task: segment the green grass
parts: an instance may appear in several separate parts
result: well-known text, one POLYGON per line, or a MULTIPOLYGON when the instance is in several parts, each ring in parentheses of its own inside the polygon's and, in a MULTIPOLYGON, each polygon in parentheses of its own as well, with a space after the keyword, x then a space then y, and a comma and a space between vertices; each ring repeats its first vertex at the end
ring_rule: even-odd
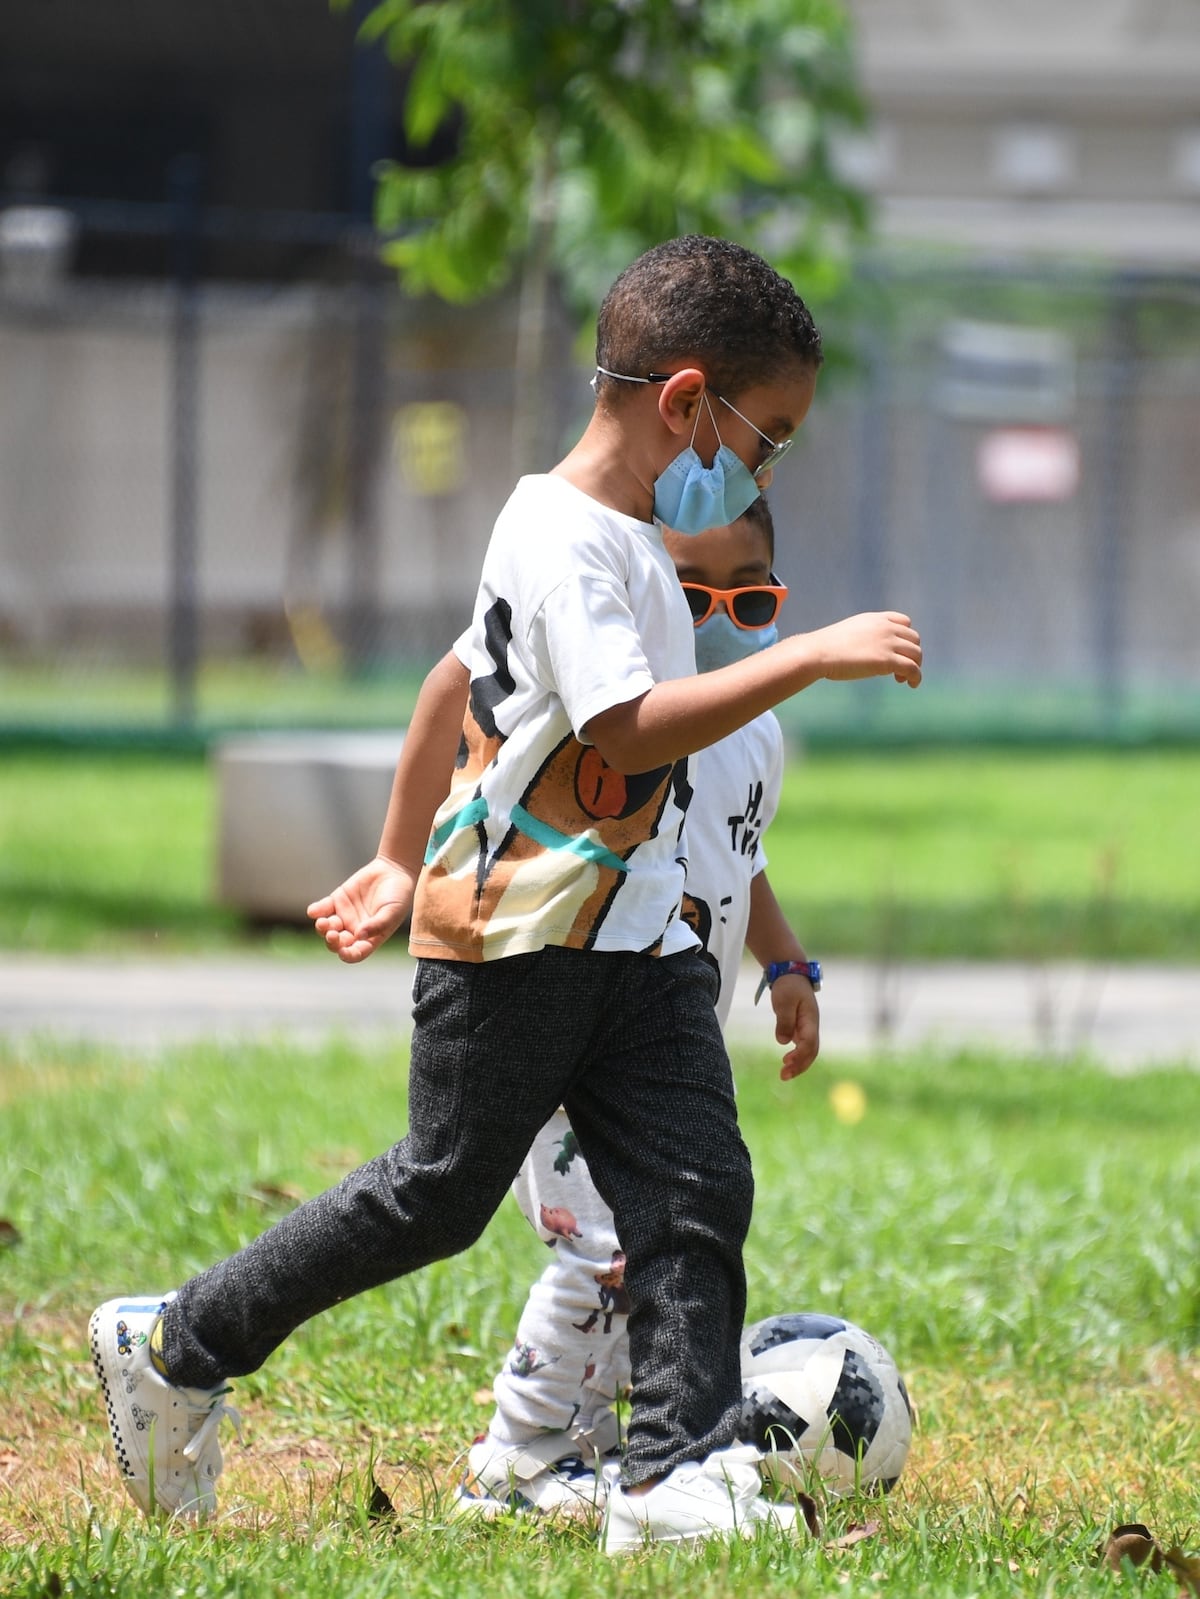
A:
MULTIPOLYGON (((201 660, 185 703, 164 664, 122 666, 82 653, 47 664, 0 659, 0 734, 5 736, 175 738, 194 743, 215 732, 253 728, 390 728, 406 720, 431 659, 382 659, 357 671, 319 631, 304 666, 294 653, 279 655, 283 637, 268 623, 262 642, 266 654, 201 660)), ((788 730, 823 748, 902 746, 921 741, 939 744, 994 742, 1052 746, 1197 742, 1200 737, 1200 684, 1129 681, 1115 689, 1097 680, 1022 680, 1009 674, 977 680, 933 675, 915 695, 878 680, 851 684, 820 683, 779 707, 788 730)))
MULTIPOLYGON (((303 726, 386 727, 404 724, 428 666, 399 665, 357 675, 339 668, 306 671, 296 661, 260 660, 202 661, 192 687, 191 708, 197 732, 209 728, 266 728, 303 726)), ((60 728, 97 737, 107 731, 128 738, 134 729, 149 737, 175 726, 179 709, 176 691, 167 672, 159 669, 111 666, 84 660, 71 665, 36 667, 0 662, 0 729, 11 734, 22 728, 44 734, 60 728)))
MULTIPOLYGON (((915 751, 858 755, 817 752, 790 765, 780 814, 767 840, 771 880, 796 926, 812 949, 876 957, 1068 957, 1200 959, 1200 855, 1194 839, 1200 810, 1200 751, 915 751)), ((212 772, 199 756, 12 749, 0 756, 0 889, 10 913, 0 925, 0 946, 59 951, 126 948, 215 949, 233 947, 248 935, 235 916, 212 902, 217 800, 212 772)), ((280 946, 319 952, 316 938, 300 933, 275 936, 280 946)))
POLYGON ((771 879, 812 947, 885 956, 1197 958, 1200 954, 1200 853, 1193 838, 1200 809, 1200 752, 1073 752, 1064 754, 965 750, 851 757, 818 753, 790 770, 779 815, 766 840, 771 879))
MULTIPOLYGON (((0 1043, 0 1215, 17 1235, 0 1256, 0 1591, 32 1599, 61 1594, 354 1596, 693 1594, 946 1596, 1112 1594, 1093 1551, 1118 1522, 1145 1521, 1164 1544, 1200 1545, 1200 1074, 1163 1070, 1117 1079, 1086 1065, 974 1057, 826 1062, 799 1083, 779 1084, 769 1053, 739 1058, 740 1108, 759 1183, 748 1261, 751 1317, 793 1307, 844 1312, 886 1342, 907 1376, 920 1418, 907 1468, 889 1500, 829 1501, 819 1542, 655 1554, 613 1568, 579 1530, 450 1524, 444 1512, 464 1448, 488 1416, 486 1390, 544 1252, 508 1202, 469 1254, 340 1306, 298 1332, 260 1373, 237 1384, 247 1447, 229 1442, 220 1524, 197 1531, 146 1526, 124 1499, 112 1465, 83 1331, 90 1305, 112 1292, 160 1289, 252 1237, 294 1198, 321 1189, 404 1127, 403 1050, 196 1047, 138 1060, 91 1048, 0 1043), (830 1092, 837 1079, 857 1082, 867 1101, 862 1121, 839 1121, 830 1092), (393 1498, 399 1517, 375 1524, 367 1513, 372 1478, 393 1498), (866 1541, 840 1549, 835 1540, 864 1519, 881 1524, 866 1541)), ((1146 1577, 1138 1591, 1173 1595, 1169 1580, 1146 1577)))

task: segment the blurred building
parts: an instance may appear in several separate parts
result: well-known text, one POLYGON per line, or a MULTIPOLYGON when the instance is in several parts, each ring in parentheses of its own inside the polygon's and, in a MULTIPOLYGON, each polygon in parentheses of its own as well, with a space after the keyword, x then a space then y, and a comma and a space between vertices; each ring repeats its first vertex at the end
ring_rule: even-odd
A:
POLYGON ((874 119, 870 132, 843 145, 842 168, 879 197, 882 235, 896 244, 944 245, 991 253, 1030 250, 1137 265, 1200 267, 1200 6, 1193 0, 848 0, 858 28, 863 79, 874 119))
POLYGON ((83 274, 172 270, 155 206, 189 200, 242 213, 243 226, 210 233, 204 268, 215 275, 292 277, 320 273, 321 231, 299 225, 304 217, 370 216, 372 161, 388 155, 411 159, 399 124, 404 81, 379 47, 355 47, 356 27, 369 7, 360 0, 204 0, 121 0, 120 5, 94 5, 85 0, 54 0, 53 4, 0 6, 0 191, 6 200, 66 200, 87 222, 76 266, 83 274), (262 211, 275 216, 274 234, 262 216, 256 233, 248 218, 262 211))
MULTIPOLYGON (((370 249, 371 165, 379 159, 439 160, 454 144, 452 123, 425 153, 407 149, 401 123, 405 80, 380 49, 355 40, 370 0, 122 0, 0 5, 0 669, 169 663, 181 685, 201 658, 272 657, 311 667, 432 659, 464 622, 496 504, 511 476, 512 303, 465 309, 401 301, 370 249)), ((1184 0, 852 0, 872 126, 836 147, 842 171, 878 199, 874 271, 905 313, 864 332, 860 382, 823 381, 823 398, 773 492, 793 628, 899 601, 919 617, 943 684, 997 685, 1012 704, 1011 661, 1032 682, 1101 691, 1108 705, 1185 690, 1200 707, 1200 451, 1200 3, 1184 0)), ((585 376, 565 353, 552 398, 565 442, 591 409, 585 376)))
MULTIPOLYGON (((885 238, 993 250, 1036 248, 1126 261, 1200 266, 1200 5, 1187 0, 847 0, 858 31, 863 79, 874 120, 870 133, 841 142, 842 170, 879 197, 885 238)), ((0 7, 0 193, 6 201, 41 194, 106 205, 163 203, 177 191, 179 157, 188 158, 207 205, 336 216, 369 214, 372 160, 439 159, 454 138, 452 127, 423 154, 407 148, 400 121, 404 80, 378 47, 355 46, 356 23, 371 9, 366 0, 204 0, 123 0, 118 8, 80 0, 0 7)), ((129 218, 104 241, 97 230, 82 241, 81 270, 137 263, 137 235, 129 218)), ((259 256, 278 276, 316 270, 313 258, 293 242, 289 249, 259 256)), ((226 276, 250 269, 253 259, 225 242, 226 276)))

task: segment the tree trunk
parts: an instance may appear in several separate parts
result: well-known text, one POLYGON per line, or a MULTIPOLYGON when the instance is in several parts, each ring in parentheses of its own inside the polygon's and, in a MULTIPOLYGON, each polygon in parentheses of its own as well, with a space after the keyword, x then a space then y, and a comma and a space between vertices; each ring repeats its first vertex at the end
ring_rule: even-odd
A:
POLYGON ((554 464, 548 439, 546 359, 550 280, 550 258, 556 212, 555 191, 555 140, 552 126, 539 129, 530 190, 530 237, 520 276, 514 371, 512 455, 515 475, 547 471, 554 464))

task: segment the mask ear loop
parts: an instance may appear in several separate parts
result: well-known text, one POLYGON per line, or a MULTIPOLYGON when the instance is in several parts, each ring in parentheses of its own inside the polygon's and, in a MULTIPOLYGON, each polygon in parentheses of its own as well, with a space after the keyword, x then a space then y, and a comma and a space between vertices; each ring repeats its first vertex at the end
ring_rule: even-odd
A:
POLYGON ((695 421, 694 421, 692 434, 689 443, 689 448, 694 451, 694 444, 696 435, 698 430, 699 416, 699 407, 698 405, 695 421))
MULTIPOLYGON (((714 428, 714 433, 717 440, 718 452, 723 447, 715 417, 706 389, 701 395, 714 428)), ((694 444, 699 422, 699 406, 697 412, 689 445, 694 451, 694 444)), ((716 458, 714 454, 714 464, 716 458)))

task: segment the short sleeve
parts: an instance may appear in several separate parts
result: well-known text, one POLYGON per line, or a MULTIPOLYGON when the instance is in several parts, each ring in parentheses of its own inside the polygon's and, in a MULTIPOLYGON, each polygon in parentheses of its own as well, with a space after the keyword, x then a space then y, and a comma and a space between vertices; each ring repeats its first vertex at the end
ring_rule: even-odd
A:
POLYGON ((586 743, 584 730, 593 717, 646 693, 655 683, 625 589, 615 581, 589 574, 568 576, 549 593, 530 630, 529 644, 538 669, 559 696, 577 739, 586 743))

